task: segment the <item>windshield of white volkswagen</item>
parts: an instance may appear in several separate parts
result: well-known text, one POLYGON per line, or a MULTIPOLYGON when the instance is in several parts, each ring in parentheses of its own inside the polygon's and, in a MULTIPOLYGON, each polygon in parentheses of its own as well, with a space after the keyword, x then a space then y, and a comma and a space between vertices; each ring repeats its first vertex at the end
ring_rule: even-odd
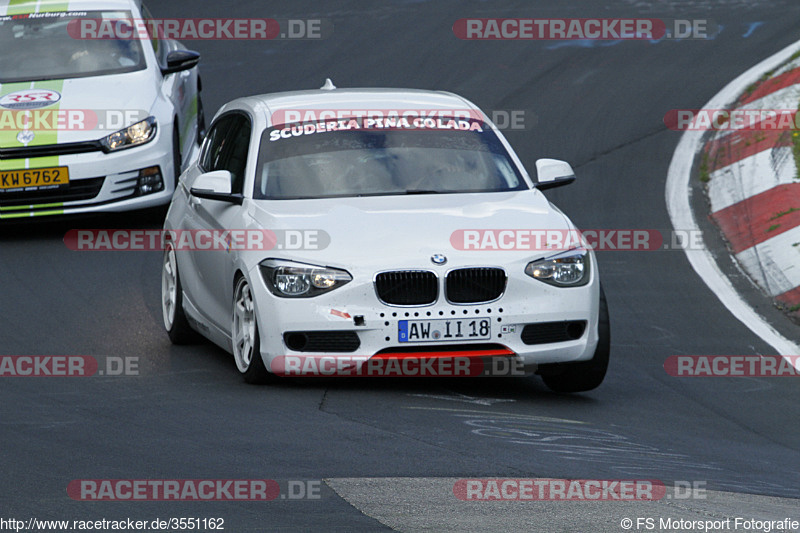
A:
POLYGON ((132 72, 146 68, 145 58, 138 38, 115 38, 114 33, 134 35, 130 11, 91 11, 78 14, 63 12, 0 16, 0 82, 5 83, 88 77, 132 72), (98 30, 105 25, 109 27, 109 35, 101 35, 98 30), (85 28, 94 28, 94 31, 82 33, 85 28))
POLYGON ((354 120, 343 119, 303 124, 280 125, 264 130, 261 140, 254 195, 256 199, 296 199, 417 194, 493 192, 520 190, 529 188, 501 141, 490 127, 478 120, 443 118, 401 119, 354 120))

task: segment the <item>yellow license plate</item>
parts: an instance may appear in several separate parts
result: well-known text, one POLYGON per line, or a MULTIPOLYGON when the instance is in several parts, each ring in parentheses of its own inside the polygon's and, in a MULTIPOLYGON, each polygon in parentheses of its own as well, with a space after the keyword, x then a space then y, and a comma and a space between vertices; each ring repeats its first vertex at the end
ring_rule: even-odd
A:
POLYGON ((69 185, 69 174, 68 167, 63 166, 61 167, 54 167, 30 169, 12 170, 0 170, 0 190, 12 190, 16 189, 29 190, 53 188, 69 185))

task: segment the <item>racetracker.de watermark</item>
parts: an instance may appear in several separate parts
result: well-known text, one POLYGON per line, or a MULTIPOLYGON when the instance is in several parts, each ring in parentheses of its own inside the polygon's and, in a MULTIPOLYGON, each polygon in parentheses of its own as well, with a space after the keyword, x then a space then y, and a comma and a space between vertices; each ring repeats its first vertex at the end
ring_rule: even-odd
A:
POLYGON ((451 234, 450 243, 454 249, 465 251, 509 251, 554 252, 581 247, 591 248, 597 251, 650 251, 673 250, 698 250, 705 249, 702 232, 698 230, 672 230, 664 231, 652 229, 573 229, 569 230, 525 228, 506 228, 504 229, 458 229, 451 234))
POLYGON ((285 230, 258 230, 254 229, 230 230, 146 230, 112 229, 79 230, 75 229, 67 232, 64 238, 65 245, 72 251, 164 251, 168 242, 175 249, 181 251, 257 251, 280 250, 324 250, 330 243, 330 235, 321 229, 285 230))
POLYGON ((679 377, 800 377, 800 356, 760 355, 672 355, 665 360, 664 369, 670 376, 679 377))
POLYGON ((324 355, 283 355, 274 357, 270 364, 270 372, 281 377, 408 377, 412 378, 429 377, 518 377, 526 375, 522 361, 512 357, 477 357, 437 355, 413 354, 390 356, 324 355))
POLYGON ((690 500, 707 500, 707 481, 693 481, 677 480, 668 485, 659 480, 591 479, 553 479, 549 478, 529 479, 509 478, 511 479, 460 479, 453 485, 453 493, 456 498, 465 501, 653 501, 665 499, 690 500))
POLYGON ((14 109, 15 104, 23 107, 34 101, 37 91, 33 90, 27 96, 23 90, 14 96, 18 98, 17 102, 8 99, 8 95, 0 99, 0 106, 7 109, 0 109, 0 131, 31 131, 35 134, 41 132, 52 131, 118 130, 145 119, 149 116, 145 110, 115 109, 94 110, 90 109, 14 109))
POLYGON ((708 19, 665 19, 643 18, 555 18, 551 19, 537 18, 463 18, 457 20, 452 27, 456 37, 463 40, 649 40, 672 39, 707 39, 716 33, 717 24, 708 19))
POLYGON ((466 501, 641 501, 661 500, 667 492, 664 483, 657 480, 578 480, 556 479, 460 479, 453 485, 453 493, 458 499, 466 501))
POLYGON ((800 113, 795 109, 701 109, 672 109, 664 116, 664 124, 673 131, 800 131, 800 113))
MULTIPOLYGON (((450 125, 449 120, 460 121, 484 121, 484 116, 481 111, 469 108, 455 109, 403 108, 381 109, 375 108, 347 109, 296 108, 274 111, 270 117, 272 125, 283 125, 299 127, 313 127, 315 132, 324 125, 326 131, 334 127, 338 129, 413 129, 432 128, 431 124, 441 125, 443 129, 462 129, 458 122, 453 123, 451 128, 446 128, 450 125), (445 122, 424 122, 425 119, 443 119, 445 122)), ((513 109, 511 110, 494 110, 487 112, 487 116, 498 130, 523 130, 534 127, 538 121, 536 115, 528 110, 513 109)))
POLYGON ((184 41, 197 40, 319 40, 329 38, 333 32, 333 22, 326 19, 288 19, 256 18, 186 18, 164 19, 138 19, 126 18, 104 19, 93 17, 82 17, 71 20, 67 25, 67 32, 73 39, 88 40, 117 40, 150 39, 154 37, 184 41))
POLYGON ((104 376, 139 376, 139 356, 106 356, 108 357, 38 355, 39 356, 0 356, 0 378, 7 377, 81 377, 104 376))
POLYGON ((272 501, 278 499, 286 500, 321 499, 321 480, 295 480, 279 481, 268 479, 84 479, 71 481, 67 487, 67 494, 71 499, 81 501, 272 501))

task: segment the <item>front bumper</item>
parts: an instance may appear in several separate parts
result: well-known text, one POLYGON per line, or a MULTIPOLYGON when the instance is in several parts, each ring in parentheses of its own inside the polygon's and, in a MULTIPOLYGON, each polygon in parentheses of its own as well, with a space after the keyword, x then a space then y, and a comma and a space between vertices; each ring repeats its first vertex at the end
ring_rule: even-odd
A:
POLYGON ((447 349, 479 350, 488 346, 508 349, 527 372, 534 372, 539 364, 581 361, 592 359, 598 340, 599 282, 595 270, 589 283, 583 287, 557 288, 526 277, 509 277, 506 291, 500 299, 486 304, 454 305, 441 298, 433 305, 414 307, 399 307, 387 305, 379 301, 371 284, 352 282, 327 294, 305 299, 289 299, 277 297, 270 292, 257 268, 250 272, 261 336, 261 356, 269 369, 276 357, 295 356, 307 357, 326 356, 337 358, 371 358, 386 352, 412 352, 415 357, 423 357, 447 349), (491 334, 489 339, 400 342, 400 322, 406 320, 460 319, 478 318, 491 320, 491 334), (300 345, 292 341, 290 334, 300 332, 342 333, 342 337, 358 336, 357 348, 353 349, 353 343, 338 343, 336 350, 322 350, 317 347, 297 349, 300 345), (523 335, 524 326, 566 322, 584 324, 577 338, 561 338, 554 342, 547 342, 548 336, 523 335))
POLYGON ((174 191, 174 177, 172 147, 169 137, 160 130, 154 140, 145 145, 107 154, 101 151, 27 159, 3 160, 0 168, 8 170, 12 169, 37 168, 64 166, 69 167, 70 185, 67 190, 56 190, 51 193, 34 192, 27 196, 24 192, 0 193, 0 219, 18 218, 100 212, 115 212, 146 208, 169 203, 174 191), (157 166, 162 179, 162 188, 156 192, 141 195, 138 189, 139 171, 157 166))

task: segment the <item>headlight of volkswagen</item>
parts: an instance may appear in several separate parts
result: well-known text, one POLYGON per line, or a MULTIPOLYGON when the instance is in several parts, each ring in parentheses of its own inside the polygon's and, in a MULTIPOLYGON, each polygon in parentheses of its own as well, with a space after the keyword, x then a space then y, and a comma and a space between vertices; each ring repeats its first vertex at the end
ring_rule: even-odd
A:
POLYGON ((550 257, 528 263, 524 272, 531 277, 546 283, 560 287, 572 287, 586 285, 589 280, 589 254, 586 249, 578 248, 550 257))
POLYGON ((113 133, 99 140, 105 152, 111 152, 144 144, 152 140, 155 136, 157 129, 157 123, 155 117, 151 116, 126 128, 113 133))
POLYGON ((331 291, 351 281, 352 277, 347 271, 329 267, 312 265, 275 259, 268 259, 260 263, 261 274, 268 288, 274 295, 285 298, 312 297, 331 291))

